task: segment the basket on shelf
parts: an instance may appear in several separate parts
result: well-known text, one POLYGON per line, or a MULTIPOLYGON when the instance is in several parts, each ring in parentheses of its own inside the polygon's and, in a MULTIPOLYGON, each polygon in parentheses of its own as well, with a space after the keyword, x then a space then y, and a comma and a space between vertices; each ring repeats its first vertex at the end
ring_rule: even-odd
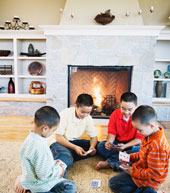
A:
POLYGON ((30 86, 29 93, 32 94, 43 94, 44 92, 44 87, 43 87, 41 82, 37 81, 32 81, 30 86), (35 86, 36 84, 36 88, 35 86), (37 86, 38 84, 38 88, 37 86))

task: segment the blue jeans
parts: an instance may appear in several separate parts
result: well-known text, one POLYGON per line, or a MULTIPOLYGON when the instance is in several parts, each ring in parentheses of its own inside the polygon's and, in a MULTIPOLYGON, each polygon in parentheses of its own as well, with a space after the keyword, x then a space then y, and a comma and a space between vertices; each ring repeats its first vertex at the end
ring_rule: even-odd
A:
POLYGON ((74 182, 67 180, 65 180, 55 185, 50 191, 46 192, 41 192, 44 193, 75 193, 76 191, 76 186, 74 182))
MULTIPOLYGON (((59 159, 62 160, 67 166, 68 169, 72 164, 75 161, 77 161, 91 157, 92 156, 88 154, 87 156, 82 156, 84 157, 77 155, 77 153, 73 150, 63 146, 60 144, 56 142, 54 143, 50 146, 50 150, 51 149, 54 159, 55 160, 59 159)), ((90 147, 90 141, 88 140, 83 139, 81 140, 77 140, 69 141, 72 143, 83 148, 86 151, 88 151, 90 147)))
POLYGON ((157 192, 153 189, 149 187, 140 187, 142 188, 137 187, 135 183, 133 181, 130 175, 124 172, 122 172, 116 176, 114 176, 110 179, 108 183, 109 187, 110 188, 112 192, 117 193, 155 193, 157 192))
MULTIPOLYGON (((119 165, 122 163, 119 160, 119 151, 113 150, 114 149, 110 150, 110 151, 105 148, 105 145, 106 141, 102 141, 104 142, 100 142, 97 147, 98 154, 99 154, 106 159, 112 169, 117 171, 119 167, 119 165)), ((140 149, 140 145, 136 145, 138 146, 134 146, 131 148, 125 149, 126 153, 130 154, 131 153, 139 152, 140 149)), ((116 139, 113 144, 117 144, 122 142, 117 141, 116 139)))

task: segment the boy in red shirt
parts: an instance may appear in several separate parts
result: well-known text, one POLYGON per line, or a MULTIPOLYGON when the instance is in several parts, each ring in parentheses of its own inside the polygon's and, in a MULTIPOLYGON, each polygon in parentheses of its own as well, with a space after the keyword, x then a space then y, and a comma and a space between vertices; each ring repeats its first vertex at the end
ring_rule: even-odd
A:
POLYGON ((128 92, 126 92, 121 96, 120 101, 120 108, 116 110, 111 114, 108 126, 108 133, 107 140, 102 142, 98 144, 97 149, 99 154, 107 160, 105 161, 101 161, 97 163, 96 168, 97 169, 111 168, 116 171, 119 170, 120 161, 119 160, 119 151, 125 151, 128 153, 138 152, 140 148, 140 145, 142 137, 132 125, 132 122, 131 117, 137 106, 137 97, 134 93, 128 92), (118 146, 113 146, 116 145, 118 146))
POLYGON ((130 160, 132 163, 132 167, 127 164, 126 163, 127 169, 122 172, 118 175, 113 177, 109 180, 109 186, 112 191, 116 193, 155 193, 159 185, 164 182, 168 174, 170 153, 170 148, 166 138, 164 134, 163 129, 158 127, 157 116, 155 111, 152 107, 148 106, 141 106, 137 108, 132 117, 132 122, 134 126, 143 136, 141 147, 139 152, 130 154, 130 160))

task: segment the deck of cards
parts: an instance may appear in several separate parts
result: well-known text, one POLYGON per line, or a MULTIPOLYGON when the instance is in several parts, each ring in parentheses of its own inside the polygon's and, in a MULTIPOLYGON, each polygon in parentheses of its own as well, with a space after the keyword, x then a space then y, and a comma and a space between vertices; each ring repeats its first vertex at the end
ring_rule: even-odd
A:
POLYGON ((128 170, 128 166, 126 165, 121 165, 119 166, 121 169, 128 170))
POLYGON ((111 143, 112 148, 116 147, 117 148, 122 147, 120 145, 112 144, 111 143))
POLYGON ((91 188, 99 188, 101 185, 101 180, 92 180, 91 183, 91 188))
POLYGON ((130 162, 130 155, 124 152, 119 151, 119 160, 122 161, 126 162, 130 162))

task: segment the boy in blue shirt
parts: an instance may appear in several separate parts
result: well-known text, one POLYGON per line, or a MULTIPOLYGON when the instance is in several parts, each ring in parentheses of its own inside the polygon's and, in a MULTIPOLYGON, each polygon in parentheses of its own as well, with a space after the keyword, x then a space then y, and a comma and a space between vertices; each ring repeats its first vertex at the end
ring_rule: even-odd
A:
POLYGON ((25 140, 21 148, 20 153, 20 160, 22 168, 22 175, 17 178, 15 185, 15 193, 23 193, 29 190, 33 193, 51 193, 55 192, 68 193, 76 193, 76 187, 74 183, 63 178, 64 172, 65 172, 64 165, 60 160, 54 160, 51 152, 48 146, 47 140, 46 138, 50 136, 57 128, 59 124, 60 118, 58 112, 53 108, 49 106, 46 106, 41 108, 35 113, 34 124, 33 130, 30 133, 25 140))

